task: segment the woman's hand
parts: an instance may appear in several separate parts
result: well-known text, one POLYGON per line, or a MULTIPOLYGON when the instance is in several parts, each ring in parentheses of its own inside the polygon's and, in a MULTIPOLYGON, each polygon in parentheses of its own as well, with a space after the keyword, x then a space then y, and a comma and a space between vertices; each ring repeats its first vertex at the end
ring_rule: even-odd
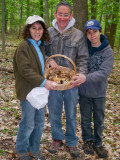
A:
POLYGON ((44 87, 49 90, 55 90, 56 84, 55 82, 49 80, 48 79, 45 83, 44 87))

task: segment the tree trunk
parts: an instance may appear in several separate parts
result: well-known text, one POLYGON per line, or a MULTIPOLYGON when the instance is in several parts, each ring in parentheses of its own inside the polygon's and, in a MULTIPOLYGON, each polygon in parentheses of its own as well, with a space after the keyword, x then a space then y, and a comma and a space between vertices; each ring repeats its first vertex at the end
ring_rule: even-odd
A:
POLYGON ((20 38, 21 32, 21 28, 22 18, 22 14, 23 2, 21 0, 20 5, 21 5, 20 8, 20 21, 19 30, 19 34, 18 38, 20 38))
POLYGON ((117 52, 118 55, 120 51, 120 35, 119 38, 119 44, 117 52))
POLYGON ((16 2, 12 1, 10 2, 11 4, 10 17, 10 30, 9 28, 10 33, 13 33, 14 32, 13 28, 14 24, 14 10, 15 6, 14 3, 16 2))
POLYGON ((7 32, 7 28, 8 16, 8 9, 6 7, 6 0, 5 2, 5 34, 7 32))
POLYGON ((96 11, 97 7, 96 6, 96 1, 98 0, 91 0, 91 19, 96 19, 96 11))
MULTIPOLYGON (((104 33, 107 37, 109 39, 110 32, 111 22, 110 24, 108 20, 111 20, 111 16, 112 12, 111 14, 112 9, 111 5, 110 5, 106 2, 105 1, 106 5, 105 10, 106 8, 111 12, 107 13, 107 14, 105 18, 105 25, 106 23, 105 28, 105 32, 104 33)), ((109 3, 111 3, 111 0, 109 0, 109 3)))
POLYGON ((49 13, 48 0, 45 0, 45 13, 46 23, 49 28, 49 13))
POLYGON ((30 2, 31 1, 27 0, 27 17, 29 17, 30 7, 30 2))
POLYGON ((112 22, 110 30, 109 42, 112 48, 114 48, 115 36, 116 32, 117 24, 119 20, 116 18, 118 14, 119 10, 119 0, 115 0, 117 1, 114 3, 113 9, 112 22))
POLYGON ((75 27, 81 30, 82 31, 84 31, 84 25, 88 19, 88 0, 73 0, 73 10, 75 21, 76 19, 75 27))
POLYGON ((105 0, 103 0, 101 11, 100 18, 100 22, 101 24, 103 14, 104 6, 103 4, 105 3, 105 0))
POLYGON ((43 19, 44 18, 43 15, 43 0, 40 0, 40 15, 43 19))
POLYGON ((5 2, 6 1, 2 0, 2 52, 6 51, 5 50, 5 2))
POLYGON ((52 22, 54 17, 53 8, 53 4, 54 4, 52 0, 51 3, 51 22, 50 22, 52 26, 52 22))

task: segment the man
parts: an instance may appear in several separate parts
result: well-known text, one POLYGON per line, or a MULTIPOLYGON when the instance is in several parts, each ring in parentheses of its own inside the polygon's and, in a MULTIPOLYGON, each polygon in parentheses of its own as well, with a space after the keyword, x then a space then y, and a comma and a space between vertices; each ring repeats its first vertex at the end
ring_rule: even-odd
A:
MULTIPOLYGON (((56 12, 54 13, 55 19, 52 23, 53 27, 49 29, 50 36, 51 40, 49 44, 48 42, 45 47, 46 51, 46 56, 50 56, 54 54, 62 54, 67 56, 72 59, 75 63, 77 68, 77 73, 87 74, 88 50, 86 42, 84 35, 81 31, 73 27, 75 22, 75 19, 73 18, 71 5, 65 1, 61 1, 56 7, 56 12)), ((62 124, 61 119, 63 108, 63 103, 64 101, 64 105, 66 117, 66 129, 65 138, 66 146, 67 146, 72 157, 79 157, 79 153, 77 150, 77 144, 78 138, 76 135, 76 107, 78 100, 78 87, 74 87, 74 88, 68 90, 60 91, 50 91, 48 102, 49 113, 49 117, 51 125, 51 129, 53 142, 50 148, 50 153, 56 153, 61 145, 62 145, 62 141, 64 138, 64 134, 62 130, 62 124)), ((60 65, 66 67, 72 68, 72 65, 66 59, 59 57, 56 58, 51 60, 47 63, 53 67, 57 67, 57 65, 60 65)), ((84 82, 86 77, 84 76, 83 75, 83 79, 78 81, 77 85, 79 85, 84 82)), ((77 74, 78 77, 80 77, 80 74, 77 74)))
POLYGON ((112 69, 113 65, 114 58, 113 51, 106 37, 102 34, 102 30, 101 25, 96 19, 92 19, 92 20, 87 21, 85 25, 85 29, 87 38, 88 45, 90 56, 90 61, 88 67, 88 73, 86 76, 86 82, 79 87, 79 93, 80 97, 79 104, 80 102, 81 120, 82 134, 82 138, 84 142, 83 148, 85 153, 93 155, 95 150, 99 158, 106 158, 108 157, 107 152, 102 145, 102 135, 104 127, 105 102, 106 94, 107 83, 107 79, 112 69), (91 126, 92 118, 92 114, 93 115, 94 131, 91 126))

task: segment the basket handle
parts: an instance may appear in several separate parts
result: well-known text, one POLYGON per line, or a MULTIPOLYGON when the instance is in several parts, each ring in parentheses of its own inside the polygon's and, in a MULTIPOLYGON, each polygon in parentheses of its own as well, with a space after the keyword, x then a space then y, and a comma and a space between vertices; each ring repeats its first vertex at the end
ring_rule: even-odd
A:
POLYGON ((71 62, 74 68, 75 74, 76 72, 76 66, 74 62, 68 57, 64 55, 58 54, 56 54, 51 56, 46 60, 45 65, 45 69, 47 66, 47 64, 50 59, 54 57, 61 57, 65 58, 71 62))

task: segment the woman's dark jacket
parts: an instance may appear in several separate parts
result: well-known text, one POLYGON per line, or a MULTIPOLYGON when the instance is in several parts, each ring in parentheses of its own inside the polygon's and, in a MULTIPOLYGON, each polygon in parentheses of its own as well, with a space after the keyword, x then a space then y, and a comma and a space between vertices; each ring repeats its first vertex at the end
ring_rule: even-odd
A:
MULTIPOLYGON (((40 61, 37 53, 36 50, 33 45, 29 42, 25 40, 24 41, 20 43, 15 52, 13 60, 13 65, 15 80, 15 85, 17 98, 20 100, 26 100, 26 95, 35 87, 39 87, 41 84, 45 79, 42 74, 42 69, 40 61)), ((42 46, 40 46, 41 51, 45 59, 44 48, 43 46, 42 46)))

